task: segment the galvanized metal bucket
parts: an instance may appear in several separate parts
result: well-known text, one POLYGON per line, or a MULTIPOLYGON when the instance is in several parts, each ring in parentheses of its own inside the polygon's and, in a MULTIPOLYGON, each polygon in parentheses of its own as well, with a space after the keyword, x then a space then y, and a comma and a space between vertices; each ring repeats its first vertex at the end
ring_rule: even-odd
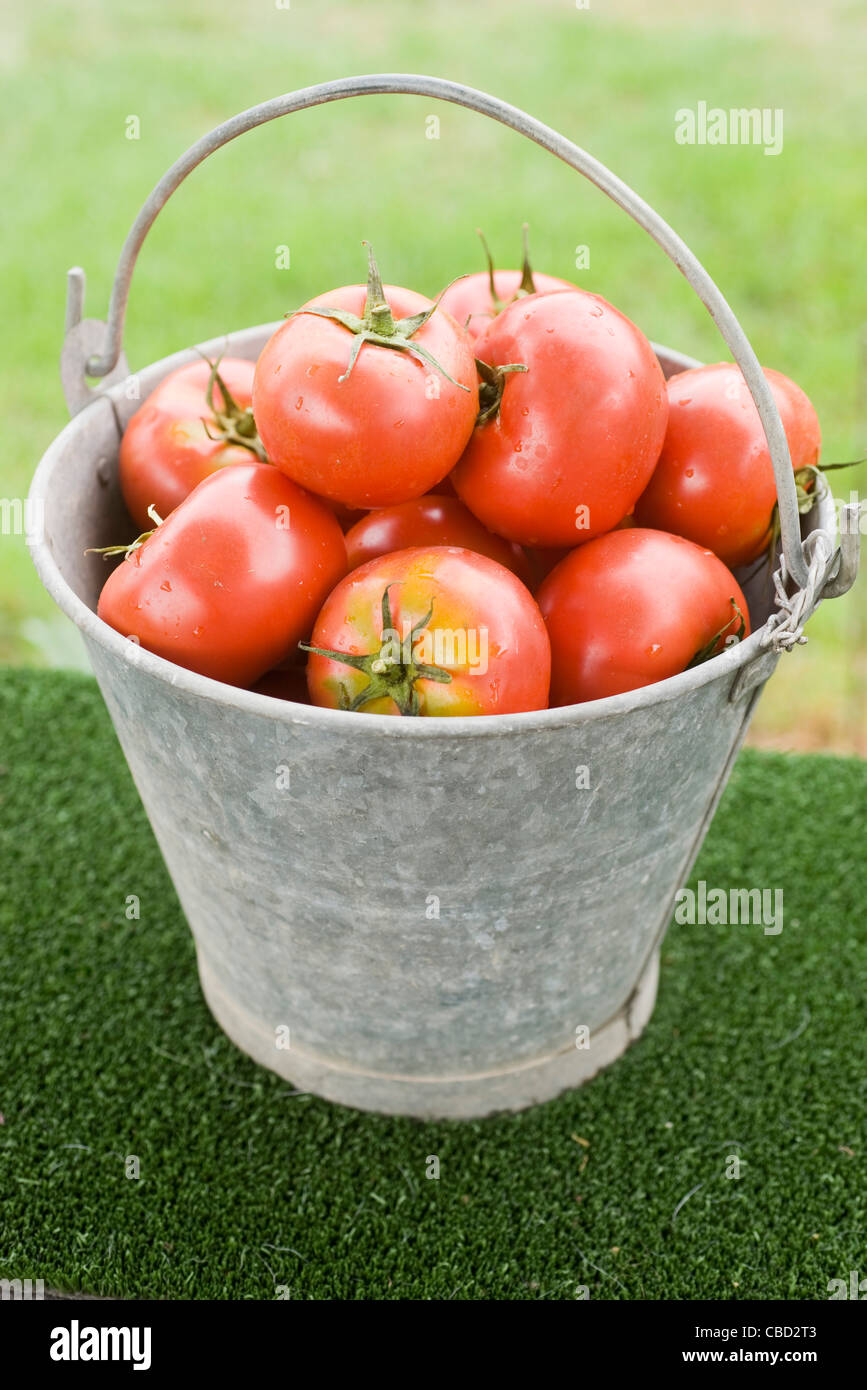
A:
MULTIPOLYGON (((531 1105, 585 1080, 620 1054, 648 1022, 656 995, 659 948, 677 890, 688 877, 765 681, 821 598, 843 593, 853 582, 858 562, 858 520, 850 515, 837 548, 833 502, 824 490, 801 527, 786 440, 774 401, 754 354, 725 300, 690 251, 646 204, 590 156, 539 122, 485 94, 434 78, 386 74, 328 83, 276 99, 237 116, 193 146, 164 177, 140 212, 121 255, 107 323, 82 319, 84 273, 71 270, 62 376, 73 417, 39 464, 31 492, 31 514, 45 519, 30 545, 47 591, 81 630, 97 679, 196 941, 202 987, 217 1021, 241 1049, 300 1087, 351 1106, 423 1117, 468 1117, 531 1105), (135 256, 162 204, 197 163, 236 135, 274 117, 340 98, 383 92, 421 94, 471 107, 527 135, 597 184, 655 238, 701 296, 745 375, 767 432, 781 505, 782 551, 775 609, 760 577, 746 586, 755 628, 750 638, 707 664, 648 688, 568 709, 481 718, 401 720, 290 704, 216 683, 149 654, 102 623, 95 615, 104 562, 83 552, 129 532, 117 476, 118 445, 127 419, 163 377, 194 354, 183 352, 138 372, 139 399, 130 392, 120 343, 135 256)), ((204 348, 255 359, 276 324, 221 337, 204 348)), ((667 375, 694 360, 658 348, 667 375)))

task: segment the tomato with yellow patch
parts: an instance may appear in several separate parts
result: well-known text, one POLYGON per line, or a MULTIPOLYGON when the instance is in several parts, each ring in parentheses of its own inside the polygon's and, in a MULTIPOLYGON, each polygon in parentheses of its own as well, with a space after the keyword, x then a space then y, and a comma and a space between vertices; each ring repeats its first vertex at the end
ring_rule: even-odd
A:
POLYGON ((490 558, 460 547, 415 547, 373 558, 342 580, 329 596, 318 617, 311 641, 307 677, 311 701, 320 706, 384 715, 467 716, 537 710, 547 707, 550 672, 550 643, 539 608, 526 587, 514 574, 490 558))

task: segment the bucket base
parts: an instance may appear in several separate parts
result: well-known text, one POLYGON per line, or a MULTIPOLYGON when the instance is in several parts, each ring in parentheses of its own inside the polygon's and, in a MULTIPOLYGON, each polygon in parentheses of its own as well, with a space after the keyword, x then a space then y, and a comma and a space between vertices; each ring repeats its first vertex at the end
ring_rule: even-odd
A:
POLYGON ((653 1011, 658 986, 659 955, 656 951, 623 1010, 593 1035, 586 1050, 570 1046, 567 1050, 512 1068, 462 1076, 426 1077, 369 1073, 333 1063, 295 1049, 277 1050, 274 1036, 225 994, 200 950, 199 971, 202 989, 213 1016, 230 1039, 254 1060, 293 1083, 300 1090, 356 1109, 426 1119, 477 1119, 498 1111, 516 1111, 551 1099, 566 1090, 579 1086, 617 1059, 642 1032, 653 1011))

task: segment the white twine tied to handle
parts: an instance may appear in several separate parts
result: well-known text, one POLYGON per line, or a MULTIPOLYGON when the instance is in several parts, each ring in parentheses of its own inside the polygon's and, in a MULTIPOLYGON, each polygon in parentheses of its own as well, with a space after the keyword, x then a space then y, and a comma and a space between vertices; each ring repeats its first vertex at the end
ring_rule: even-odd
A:
POLYGON ((808 574, 806 584, 790 596, 786 592, 789 578, 785 557, 781 552, 779 568, 773 574, 777 609, 767 621, 761 640, 762 647, 781 652, 806 643, 808 639, 803 630, 804 625, 818 605, 836 559, 838 552, 827 532, 816 529, 808 535, 803 544, 808 564, 808 574))

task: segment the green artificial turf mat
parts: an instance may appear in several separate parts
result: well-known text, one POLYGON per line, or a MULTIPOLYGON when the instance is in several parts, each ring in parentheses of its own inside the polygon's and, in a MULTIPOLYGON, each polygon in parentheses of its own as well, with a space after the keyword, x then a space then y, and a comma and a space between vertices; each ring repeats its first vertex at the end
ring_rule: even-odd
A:
POLYGON ((592 1299, 827 1298, 828 1281, 864 1266, 867 916, 867 766, 855 760, 745 753, 740 758, 694 875, 713 885, 783 887, 785 928, 775 937, 754 926, 673 926, 665 943, 659 1003, 648 1029, 626 1056, 588 1086, 528 1112, 474 1123, 424 1123, 365 1115, 302 1096, 237 1052, 214 1024, 200 996, 191 939, 96 688, 85 676, 8 671, 0 676, 0 1113, 0 1277, 41 1277, 49 1287, 148 1298, 575 1298, 585 1285, 592 1299), (140 897, 141 920, 126 920, 126 898, 140 897), (124 1176, 129 1155, 139 1157, 140 1178, 124 1176), (439 1158, 440 1179, 425 1177, 431 1155, 439 1158), (734 1153, 741 1159, 740 1178, 726 1177, 734 1153))

